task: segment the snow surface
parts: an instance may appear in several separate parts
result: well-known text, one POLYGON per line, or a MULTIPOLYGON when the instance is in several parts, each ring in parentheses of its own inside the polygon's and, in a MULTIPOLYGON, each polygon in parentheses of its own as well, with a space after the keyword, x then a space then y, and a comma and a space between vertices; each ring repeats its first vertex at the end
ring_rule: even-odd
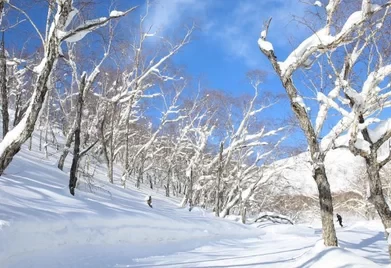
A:
MULTIPOLYGON (((340 248, 325 248, 320 240, 321 232, 318 226, 295 225, 255 224, 245 225, 225 219, 214 217, 212 213, 196 207, 190 212, 186 209, 178 208, 179 199, 164 197, 164 190, 143 188, 139 190, 134 188, 126 189, 99 180, 104 179, 105 169, 99 166, 96 172, 94 184, 89 186, 85 183, 81 183, 74 198, 67 192, 68 174, 57 169, 56 164, 57 152, 50 148, 55 157, 46 159, 43 152, 37 152, 38 142, 35 136, 32 153, 23 148, 0 179, 0 267, 142 267, 383 267, 389 264, 386 242, 380 222, 366 222, 354 224, 345 219, 346 228, 338 228, 337 233, 340 243, 340 248), (143 198, 152 195, 154 205, 153 209, 147 206, 143 198)), ((115 183, 120 184, 120 169, 115 169, 115 183)), ((70 165, 70 156, 66 165, 70 165)))

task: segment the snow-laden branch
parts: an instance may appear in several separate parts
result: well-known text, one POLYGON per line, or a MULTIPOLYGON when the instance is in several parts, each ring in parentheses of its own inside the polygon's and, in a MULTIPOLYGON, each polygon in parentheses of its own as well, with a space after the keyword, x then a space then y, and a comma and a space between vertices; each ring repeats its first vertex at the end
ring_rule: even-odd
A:
POLYGON ((281 71, 281 74, 285 79, 290 77, 294 71, 296 71, 298 67, 302 66, 308 61, 309 57, 316 53, 323 53, 339 47, 347 42, 351 43, 351 34, 363 25, 363 23, 375 14, 384 9, 391 6, 391 2, 381 5, 377 5, 373 4, 368 6, 364 5, 365 10, 356 11, 348 18, 340 31, 336 35, 331 35, 330 30, 331 17, 341 0, 336 1, 330 1, 326 8, 328 11, 328 19, 330 19, 325 27, 319 30, 305 40, 294 50, 290 54, 285 61, 279 63, 281 71))
POLYGON ((133 78, 133 72, 126 75, 125 82, 123 87, 120 93, 110 99, 111 102, 119 102, 117 101, 126 102, 133 97, 129 93, 129 89, 133 90, 140 90, 142 91, 146 89, 142 87, 144 80, 152 74, 159 70, 159 67, 174 55, 184 46, 190 42, 190 38, 195 28, 195 25, 187 30, 186 34, 178 44, 172 47, 168 53, 162 57, 155 63, 151 65, 145 70, 140 74, 133 78))
MULTIPOLYGON (((60 38, 61 41, 72 42, 77 42, 84 38, 87 34, 92 32, 101 27, 106 25, 109 21, 113 19, 122 17, 128 14, 136 9, 138 7, 133 7, 123 12, 118 12, 120 11, 114 12, 112 11, 109 16, 110 17, 102 17, 97 19, 89 20, 88 20, 81 25, 78 26, 74 29, 65 32, 63 31, 59 31, 58 34, 60 38)), ((75 13, 71 13, 73 19, 74 14, 75 13)), ((71 22, 67 22, 66 26, 71 22)))

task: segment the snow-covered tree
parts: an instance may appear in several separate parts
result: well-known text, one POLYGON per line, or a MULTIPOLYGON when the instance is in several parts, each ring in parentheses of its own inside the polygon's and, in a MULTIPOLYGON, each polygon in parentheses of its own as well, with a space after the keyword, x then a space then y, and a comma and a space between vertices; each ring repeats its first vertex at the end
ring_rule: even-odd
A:
POLYGON ((383 131, 377 130, 377 137, 370 137, 367 127, 375 121, 373 115, 382 108, 387 106, 388 94, 383 92, 379 86, 390 73, 390 66, 386 63, 389 59, 382 58, 380 51, 386 47, 377 43, 385 23, 389 23, 388 16, 390 3, 375 4, 368 0, 364 0, 356 6, 344 3, 339 0, 330 0, 327 5, 319 6, 322 26, 309 37, 297 46, 283 62, 278 62, 272 44, 266 40, 270 19, 266 28, 262 33, 258 43, 261 50, 268 58, 281 81, 290 99, 292 108, 307 139, 311 158, 313 162, 314 178, 318 186, 323 228, 323 237, 327 246, 333 246, 337 245, 333 221, 333 209, 331 195, 324 167, 324 157, 329 149, 338 146, 337 138, 349 130, 349 148, 353 153, 362 155, 366 160, 371 194, 373 202, 386 228, 390 225, 390 211, 384 199, 381 189, 379 170, 384 162, 377 162, 377 150, 391 135, 384 127, 380 127, 383 131), (317 77, 314 87, 319 107, 317 116, 314 121, 309 115, 301 95, 305 91, 293 82, 296 74, 305 67, 307 73, 317 73, 317 77), (337 110, 340 115, 339 119, 330 130, 326 130, 324 126, 331 109, 337 110), (361 61, 367 63, 367 73, 364 77, 357 74, 364 69, 358 65, 361 61), (333 85, 324 81, 328 80, 334 81, 333 85))
POLYGON ((55 3, 48 4, 48 14, 45 34, 42 34, 38 27, 22 9, 8 2, 6 4, 18 11, 27 18, 35 30, 42 44, 43 51, 43 55, 38 65, 34 67, 33 71, 36 77, 34 84, 34 90, 27 109, 23 117, 17 125, 11 130, 7 134, 0 143, 0 174, 2 174, 12 160, 15 154, 19 151, 21 146, 31 135, 33 131, 49 89, 48 81, 54 67, 61 53, 61 45, 64 41, 69 42, 77 42, 91 32, 106 25, 110 20, 124 16, 135 9, 133 7, 125 12, 112 11, 109 16, 83 22, 76 26, 70 28, 70 25, 78 11, 73 5, 73 0, 56 0, 55 3))

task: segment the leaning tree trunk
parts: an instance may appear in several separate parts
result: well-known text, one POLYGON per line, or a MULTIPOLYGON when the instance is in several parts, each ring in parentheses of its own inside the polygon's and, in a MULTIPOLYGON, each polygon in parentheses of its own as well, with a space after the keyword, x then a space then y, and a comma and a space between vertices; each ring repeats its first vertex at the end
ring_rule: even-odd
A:
MULTIPOLYGON (((370 195, 368 199, 375 206, 376 210, 380 217, 384 227, 386 231, 385 232, 386 237, 388 240, 389 233, 387 229, 391 228, 391 212, 389 207, 385 199, 383 192, 381 180, 379 172, 381 170, 377 161, 377 154, 373 153, 365 157, 367 169, 369 184, 370 195)), ((391 246, 389 243, 388 247, 389 253, 391 259, 391 246)))
POLYGON ((83 106, 84 102, 83 93, 85 89, 86 83, 86 74, 84 73, 81 80, 79 93, 78 96, 77 106, 76 111, 76 117, 75 119, 76 125, 74 133, 74 138, 75 142, 74 143, 73 158, 71 167, 70 172, 69 189, 71 194, 74 195, 75 193, 75 189, 77 181, 77 171, 79 162, 80 154, 80 149, 81 123, 83 106))
POLYGON ((333 219, 334 219, 333 210, 332 197, 329 182, 328 182, 324 166, 319 167, 315 168, 313 177, 317 185, 318 191, 320 208, 323 234, 324 244, 327 246, 332 246, 337 245, 337 239, 333 219))
MULTIPOLYGON (((31 99, 26 113, 17 126, 7 133, 0 145, 0 176, 11 162, 13 158, 20 150, 21 146, 31 135, 34 129, 35 124, 40 112, 48 90, 47 86, 47 82, 51 73, 52 69, 59 54, 59 46, 60 40, 58 36, 53 33, 45 44, 45 54, 41 63, 43 67, 39 73, 31 99)), ((63 1, 62 9, 60 11, 58 20, 59 24, 57 25, 58 29, 62 29, 66 22, 71 9, 72 1, 63 1)))
POLYGON ((293 81, 292 75, 287 77, 282 75, 281 69, 273 50, 266 50, 260 46, 261 51, 265 54, 272 65, 273 68, 278 75, 283 86, 289 98, 292 111, 294 112, 299 124, 305 135, 308 144, 311 157, 313 169, 313 177, 317 185, 319 197, 320 205, 323 236, 325 246, 338 246, 338 244, 333 219, 333 208, 331 192, 324 166, 324 161, 325 155, 321 152, 317 136, 306 108, 296 101, 298 96, 298 90, 293 81))

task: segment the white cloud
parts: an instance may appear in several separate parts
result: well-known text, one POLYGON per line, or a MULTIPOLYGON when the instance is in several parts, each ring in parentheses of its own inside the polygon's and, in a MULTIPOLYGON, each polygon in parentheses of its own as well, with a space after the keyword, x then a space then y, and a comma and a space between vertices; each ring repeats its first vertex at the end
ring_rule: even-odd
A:
POLYGON ((301 16, 304 14, 304 6, 299 1, 293 0, 262 0, 258 1, 250 0, 241 1, 237 1, 231 12, 227 14, 226 19, 219 24, 215 24, 217 27, 208 31, 217 33, 215 36, 216 41, 220 42, 230 56, 240 58, 246 61, 247 65, 254 67, 259 64, 259 57, 254 55, 260 55, 257 45, 257 40, 262 29, 264 21, 273 16, 273 20, 269 35, 269 39, 277 46, 283 47, 289 45, 287 38, 297 32, 296 23, 292 22, 292 15, 301 16))
POLYGON ((273 16, 273 20, 268 37, 273 43, 278 48, 289 46, 287 37, 294 36, 300 40, 300 32, 297 27, 297 23, 291 21, 293 15, 300 17, 304 15, 305 5, 296 0, 246 0, 234 1, 200 0, 161 0, 154 3, 151 9, 149 17, 146 24, 147 27, 152 26, 153 31, 159 30, 161 34, 176 30, 183 25, 192 23, 188 20, 196 19, 201 22, 201 28, 204 38, 218 43, 226 53, 227 57, 231 57, 245 61, 247 65, 254 67, 259 64, 259 59, 262 58, 257 47, 257 40, 262 29, 263 22, 273 16))
POLYGON ((156 1, 152 4, 149 16, 146 23, 147 27, 152 26, 153 31, 159 30, 159 32, 165 32, 169 30, 173 30, 177 26, 185 23, 183 20, 189 15, 197 15, 197 13, 202 13, 205 9, 207 1, 200 0, 159 0, 161 1, 156 1))

